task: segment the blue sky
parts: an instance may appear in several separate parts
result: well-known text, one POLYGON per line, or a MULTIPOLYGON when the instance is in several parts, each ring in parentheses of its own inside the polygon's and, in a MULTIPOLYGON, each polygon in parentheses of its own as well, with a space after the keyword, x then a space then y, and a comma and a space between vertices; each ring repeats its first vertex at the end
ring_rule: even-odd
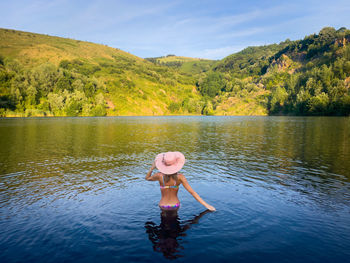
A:
POLYGON ((337 29, 343 26, 350 28, 350 0, 333 1, 313 0, 275 1, 251 0, 230 1, 186 0, 182 1, 172 0, 119 1, 102 0, 3 0, 0 3, 0 27, 53 35, 104 44, 124 50, 141 57, 152 57, 173 54, 185 56, 215 59, 219 59, 238 51, 248 46, 278 43, 288 38, 292 40, 300 39, 307 35, 319 32, 324 26, 332 26, 337 29))

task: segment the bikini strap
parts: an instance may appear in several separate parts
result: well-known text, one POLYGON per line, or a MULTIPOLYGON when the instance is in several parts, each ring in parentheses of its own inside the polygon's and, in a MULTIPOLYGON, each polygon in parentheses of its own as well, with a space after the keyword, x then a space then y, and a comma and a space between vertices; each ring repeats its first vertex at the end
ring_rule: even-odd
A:
MULTIPOLYGON (((164 178, 164 174, 162 174, 163 187, 165 187, 164 178)), ((178 186, 175 184, 177 183, 175 179, 174 186, 178 186)))

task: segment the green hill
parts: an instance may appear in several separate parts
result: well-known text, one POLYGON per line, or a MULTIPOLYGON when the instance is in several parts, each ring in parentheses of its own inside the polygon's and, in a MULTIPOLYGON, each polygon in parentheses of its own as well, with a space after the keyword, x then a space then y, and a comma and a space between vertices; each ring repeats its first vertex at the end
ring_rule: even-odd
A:
POLYGON ((149 61, 161 64, 171 62, 180 62, 198 61, 203 59, 198 58, 186 57, 182 56, 178 56, 169 54, 170 55, 165 56, 150 58, 146 58, 146 60, 150 60, 149 61))
POLYGON ((213 113, 227 115, 259 113, 273 115, 277 114, 300 115, 350 115, 350 30, 343 28, 336 30, 330 27, 325 27, 317 34, 308 35, 302 40, 293 41, 287 40, 278 44, 256 47, 249 47, 240 52, 229 56, 218 62, 206 76, 198 81, 197 85, 202 94, 213 98, 213 113))
POLYGON ((0 29, 0 115, 11 116, 52 116, 131 115, 196 114, 200 114, 203 101, 195 86, 195 81, 191 76, 187 76, 171 68, 157 65, 123 51, 103 45, 70 39, 25 32, 6 29, 0 29), (186 100, 191 100, 191 106, 187 107, 182 104, 186 100))
POLYGON ((350 115, 350 30, 343 28, 336 30, 330 27, 325 27, 317 34, 310 35, 301 40, 289 40, 276 44, 247 48, 218 61, 169 55, 163 57, 142 59, 126 52, 103 45, 76 40, 5 29, 0 29, 0 116, 87 116, 196 114, 219 115, 350 115))
POLYGON ((184 73, 191 76, 194 76, 201 73, 209 71, 216 61, 212 60, 196 58, 187 57, 171 55, 167 55, 167 56, 151 58, 147 58, 145 59, 155 64, 161 65, 178 69, 181 73, 184 73))

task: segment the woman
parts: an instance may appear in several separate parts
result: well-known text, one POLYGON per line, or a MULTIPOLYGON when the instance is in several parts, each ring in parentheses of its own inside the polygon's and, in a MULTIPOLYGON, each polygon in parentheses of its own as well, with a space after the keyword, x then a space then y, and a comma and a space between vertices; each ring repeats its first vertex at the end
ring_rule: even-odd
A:
POLYGON ((145 179, 149 181, 158 181, 160 185, 161 193, 161 199, 159 203, 159 207, 164 211, 172 211, 177 210, 180 206, 180 202, 177 195, 179 189, 179 185, 182 184, 189 193, 200 203, 204 206, 211 211, 215 211, 214 207, 206 203, 191 187, 183 174, 178 173, 183 166, 185 162, 185 158, 183 154, 179 152, 169 152, 163 153, 157 155, 154 162, 151 167, 146 176, 145 179), (155 173, 152 177, 152 172, 156 168, 161 172, 155 173))

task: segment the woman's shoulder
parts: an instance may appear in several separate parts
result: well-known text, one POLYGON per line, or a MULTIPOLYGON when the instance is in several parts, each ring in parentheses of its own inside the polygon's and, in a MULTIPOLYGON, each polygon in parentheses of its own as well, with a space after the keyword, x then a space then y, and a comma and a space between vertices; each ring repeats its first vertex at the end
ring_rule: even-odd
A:
POLYGON ((182 179, 185 178, 184 174, 180 173, 178 173, 177 176, 180 181, 182 179))

